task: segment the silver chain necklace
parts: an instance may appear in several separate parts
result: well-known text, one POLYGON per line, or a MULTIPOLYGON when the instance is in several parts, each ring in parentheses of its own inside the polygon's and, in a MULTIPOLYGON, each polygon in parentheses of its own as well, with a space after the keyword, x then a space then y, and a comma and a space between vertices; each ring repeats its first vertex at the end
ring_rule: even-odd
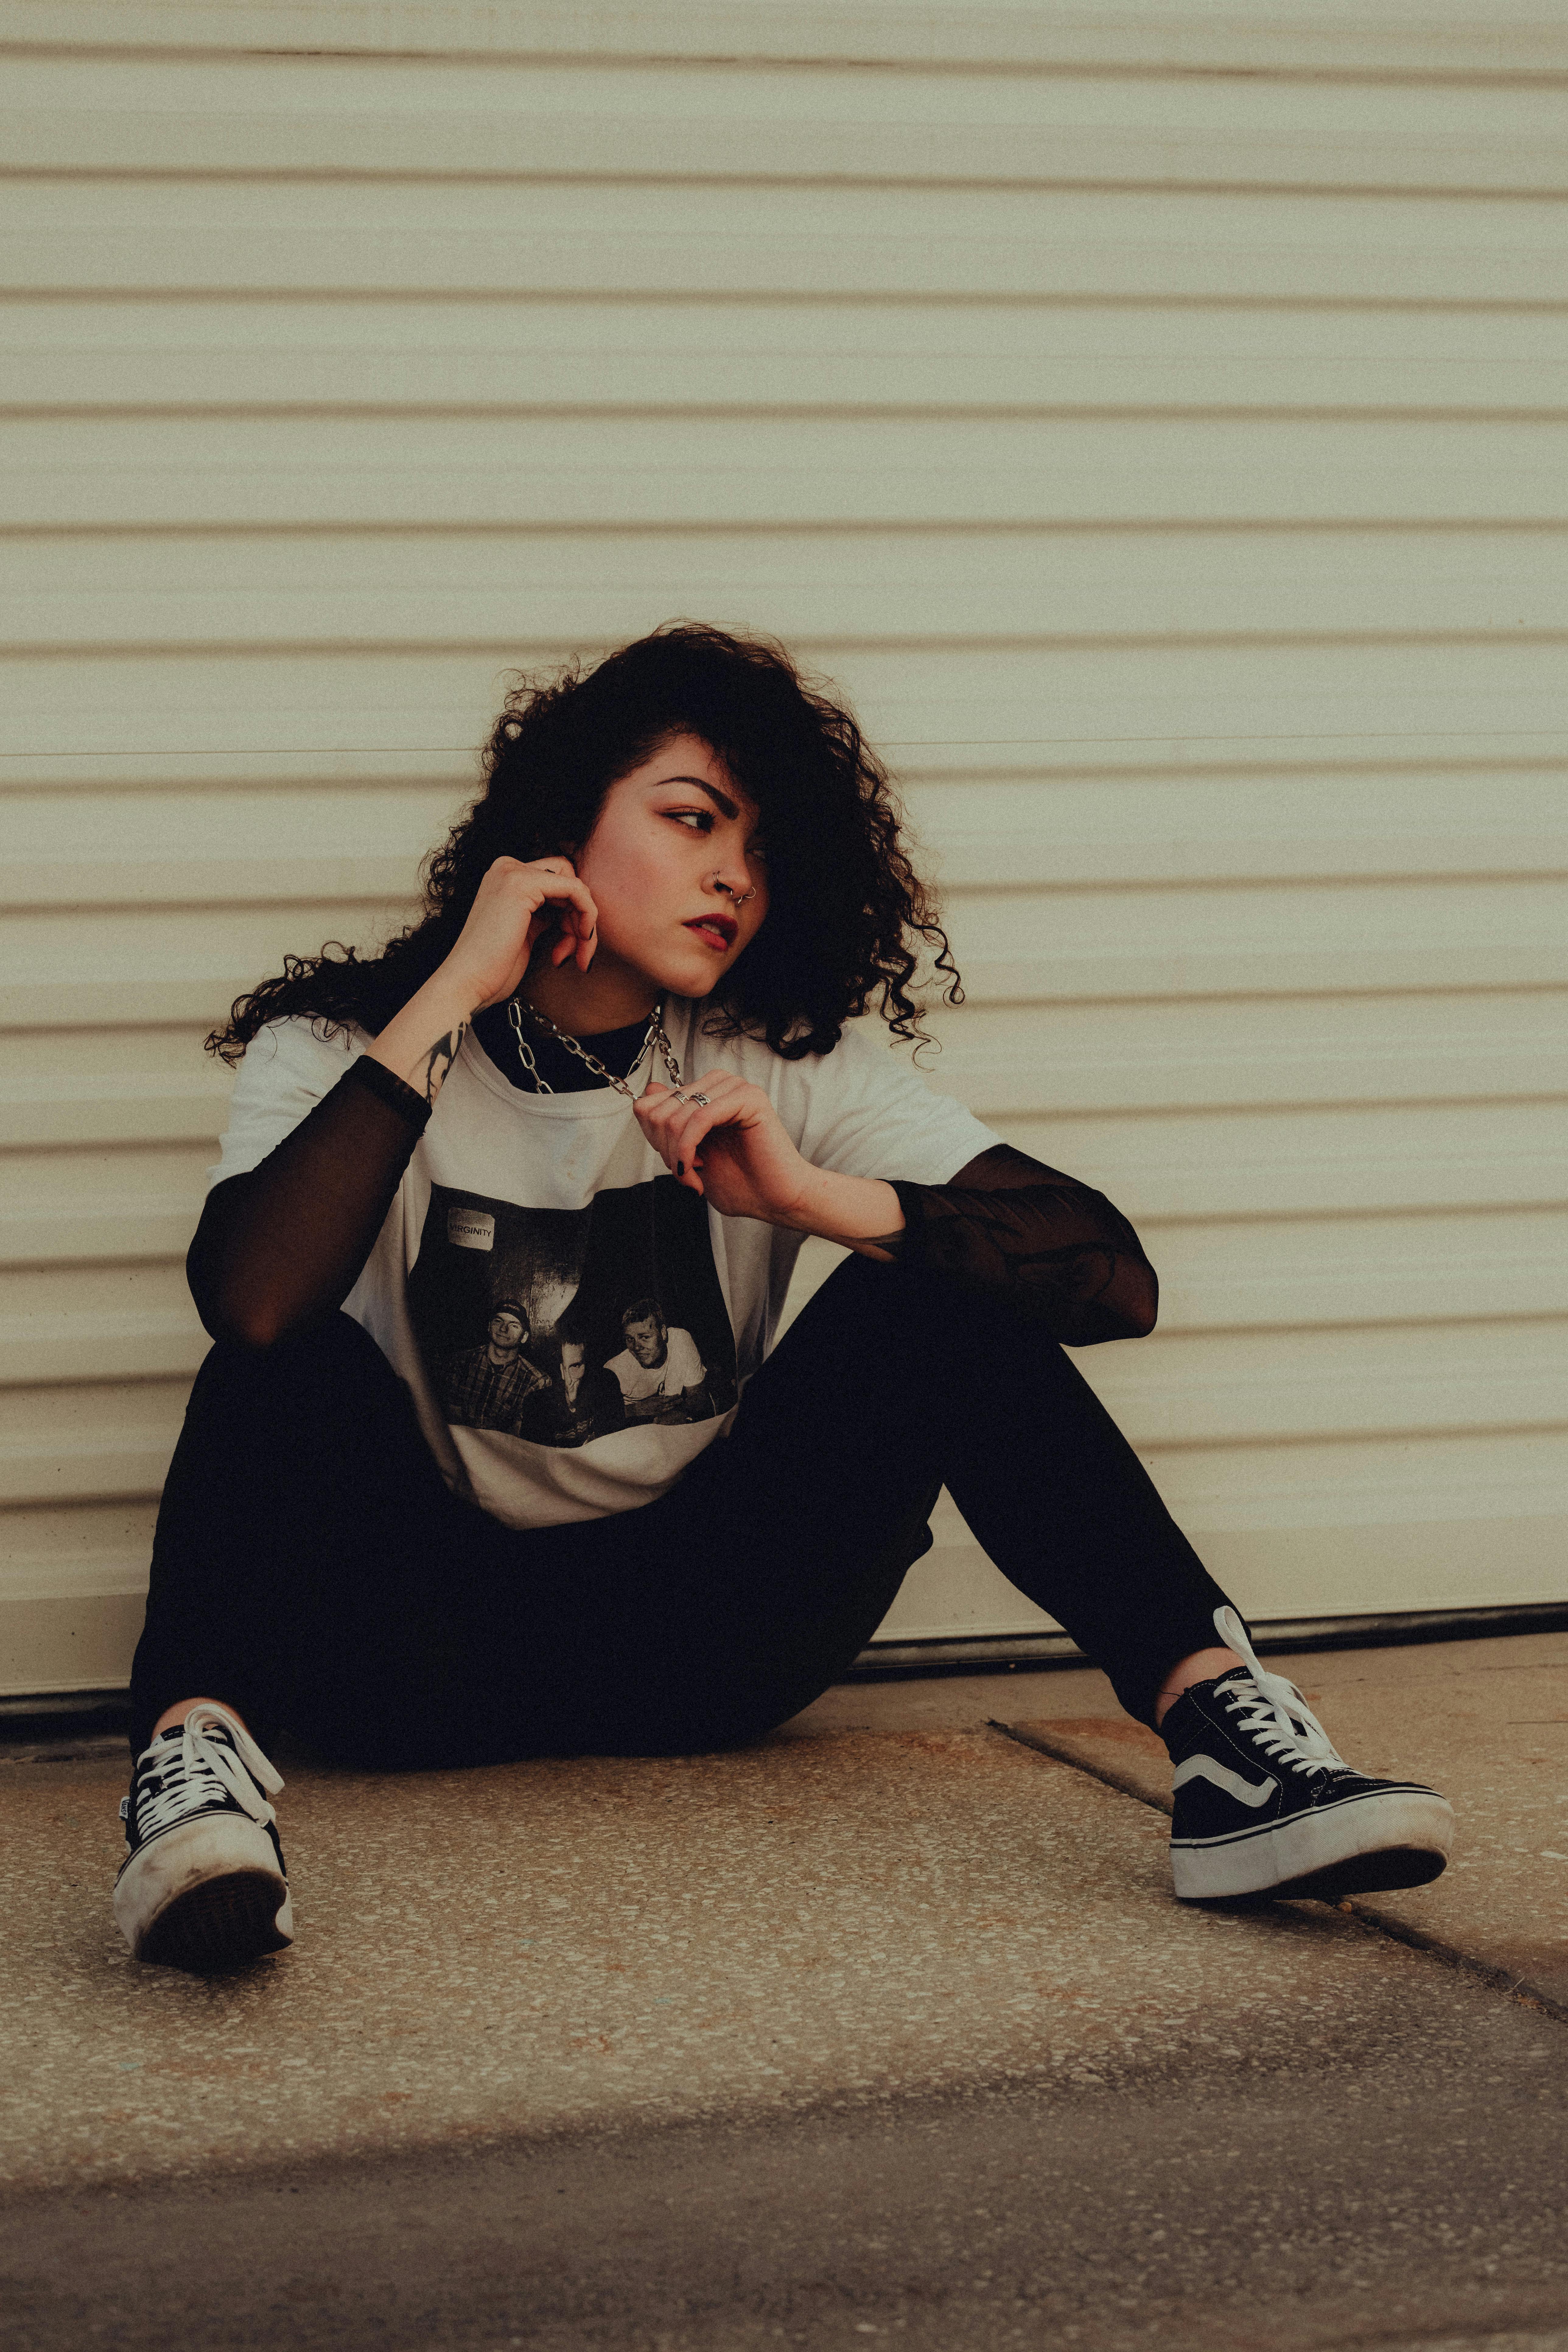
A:
POLYGON ((521 1063, 539 1094, 552 1095, 557 1091, 543 1078, 524 1032, 523 1014, 614 1088, 631 1099, 631 1079, 652 1047, 657 1045, 674 1088, 679 1090, 683 1083, 680 1066, 662 1023, 663 1000, 654 1009, 642 1044, 624 1077, 612 1072, 577 1039, 563 1032, 531 1003, 515 995, 508 1002, 508 1013, 521 1063))

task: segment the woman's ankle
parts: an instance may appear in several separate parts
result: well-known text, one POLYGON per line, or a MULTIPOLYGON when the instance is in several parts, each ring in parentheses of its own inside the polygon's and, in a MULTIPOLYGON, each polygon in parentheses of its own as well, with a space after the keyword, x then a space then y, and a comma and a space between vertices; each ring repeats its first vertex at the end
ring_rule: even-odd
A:
POLYGON ((1154 1704, 1155 1728, 1160 1727, 1169 1708, 1183 1693, 1195 1683, 1215 1679, 1245 1663, 1236 1653, 1226 1648, 1217 1646, 1189 1654, 1170 1670, 1163 1678, 1154 1704))
POLYGON ((200 1696, 195 1696, 182 1700, 167 1707, 158 1717, 152 1729, 151 1738, 155 1739, 166 1729, 182 1726, 192 1708, 202 1706, 222 1706, 226 1713, 247 1728, 240 1712, 228 1702, 200 1696))

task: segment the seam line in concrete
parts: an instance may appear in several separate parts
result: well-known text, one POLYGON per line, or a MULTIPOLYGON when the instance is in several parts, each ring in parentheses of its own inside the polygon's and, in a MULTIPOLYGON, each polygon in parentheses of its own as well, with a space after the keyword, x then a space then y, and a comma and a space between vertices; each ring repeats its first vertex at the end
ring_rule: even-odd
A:
MULTIPOLYGON (((1336 1906, 1379 1933, 1454 1968, 1509 1997, 1568 2024, 1568 2006, 1522 1978, 1480 1959, 1447 1941, 1361 1902, 1348 1900, 1336 1906)), ((1111 1767, 1091 1763, 1034 1731, 1026 1732, 994 1718, 987 1718, 987 1727, 1026 1749, 1044 1754, 1168 1817, 1173 1811, 1170 1803, 1152 1797, 1128 1775, 1120 1774, 1111 1767)))

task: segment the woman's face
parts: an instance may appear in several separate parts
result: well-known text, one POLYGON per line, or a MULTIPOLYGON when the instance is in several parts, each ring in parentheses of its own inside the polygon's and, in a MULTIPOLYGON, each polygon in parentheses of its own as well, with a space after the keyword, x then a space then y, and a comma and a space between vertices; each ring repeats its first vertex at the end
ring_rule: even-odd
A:
POLYGON ((599 938, 593 970, 617 963, 655 984, 659 992, 698 999, 707 997, 759 929, 768 909, 768 884, 754 805, 741 793, 711 750, 696 736, 673 735, 654 757, 611 786, 593 832, 574 863, 596 901, 599 938))

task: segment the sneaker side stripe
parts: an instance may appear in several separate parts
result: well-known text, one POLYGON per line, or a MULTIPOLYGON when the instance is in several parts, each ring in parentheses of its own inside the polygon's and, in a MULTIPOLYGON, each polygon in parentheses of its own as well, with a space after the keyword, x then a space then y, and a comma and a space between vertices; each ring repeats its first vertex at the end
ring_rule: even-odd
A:
POLYGON ((1175 1770, 1173 1781, 1173 1792, 1198 1778, 1206 1780, 1253 1810, 1267 1802, 1279 1788, 1279 1782, 1268 1775, 1257 1783, 1248 1781, 1232 1769, 1204 1754, 1188 1757, 1175 1770))

